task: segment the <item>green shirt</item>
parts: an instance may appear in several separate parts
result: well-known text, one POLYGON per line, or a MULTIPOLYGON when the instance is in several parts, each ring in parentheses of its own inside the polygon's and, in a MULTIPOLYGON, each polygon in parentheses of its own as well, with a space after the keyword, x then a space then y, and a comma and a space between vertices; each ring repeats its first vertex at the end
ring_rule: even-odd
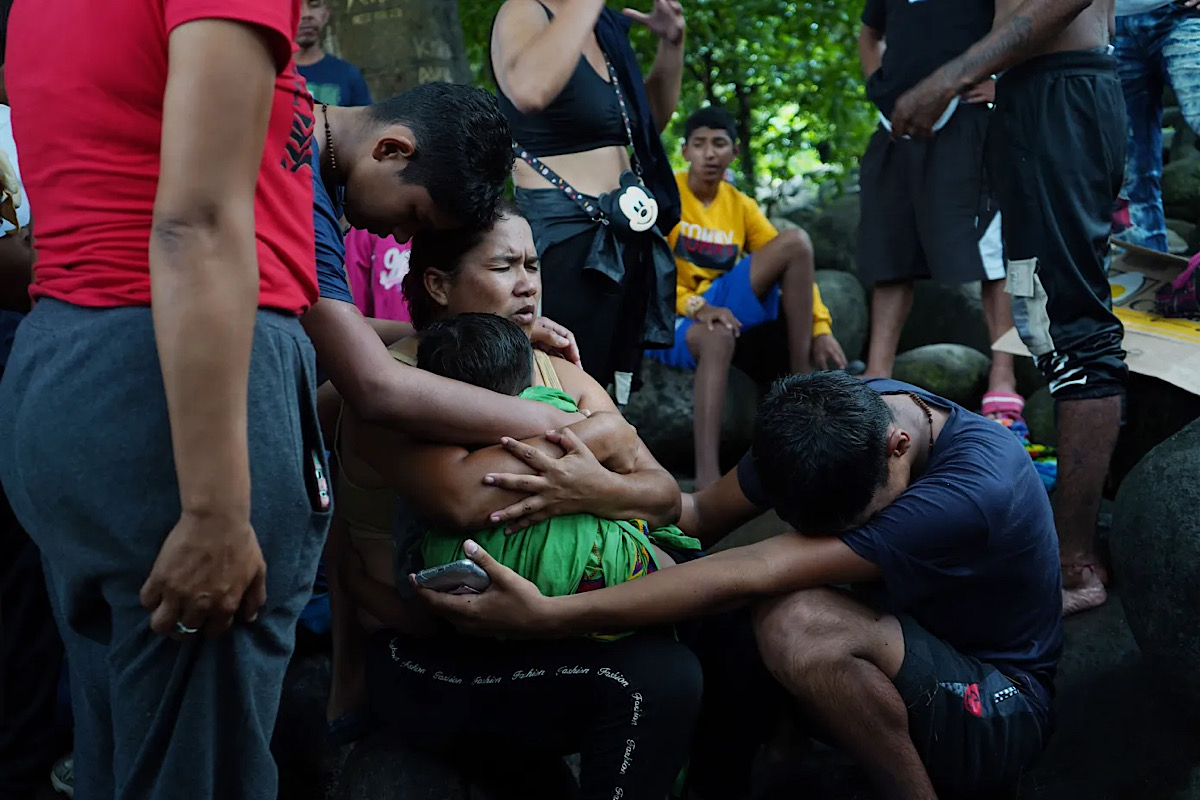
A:
MULTIPOLYGON (((429 567, 445 564, 464 557, 462 545, 466 538, 471 538, 496 560, 531 581, 545 596, 559 596, 575 593, 581 582, 601 580, 608 586, 625 582, 646 573, 648 561, 659 567, 649 544, 699 551, 700 543, 673 526, 650 530, 641 522, 608 520, 588 514, 573 514, 545 520, 519 532, 506 534, 504 525, 467 535, 430 530, 424 538, 422 553, 424 564, 429 567)), ((572 398, 560 390, 535 385, 520 393, 520 398, 549 403, 564 411, 575 412, 579 409, 572 398)))

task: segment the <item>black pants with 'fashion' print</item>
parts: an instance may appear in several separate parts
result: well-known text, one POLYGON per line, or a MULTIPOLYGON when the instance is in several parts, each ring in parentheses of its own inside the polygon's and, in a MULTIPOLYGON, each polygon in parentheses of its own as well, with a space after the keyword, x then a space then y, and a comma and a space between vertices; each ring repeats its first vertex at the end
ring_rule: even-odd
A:
POLYGON ((580 797, 584 800, 660 800, 667 796, 688 753, 702 693, 701 669, 690 649, 667 636, 645 633, 610 642, 581 639, 541 642, 507 642, 450 635, 425 641, 383 630, 370 638, 367 649, 367 680, 372 708, 381 722, 416 746, 440 752, 502 796, 537 800, 570 796, 532 767, 542 755, 547 765, 562 755, 581 753, 580 797))

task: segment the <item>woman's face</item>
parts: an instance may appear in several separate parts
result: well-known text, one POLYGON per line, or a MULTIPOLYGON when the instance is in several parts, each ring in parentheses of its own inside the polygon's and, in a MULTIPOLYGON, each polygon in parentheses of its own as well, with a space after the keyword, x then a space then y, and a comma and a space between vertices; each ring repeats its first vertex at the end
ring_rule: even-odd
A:
POLYGON ((528 333, 533 330, 541 288, 538 259, 529 223, 521 217, 502 217, 481 243, 465 255, 458 273, 445 285, 443 305, 448 316, 464 313, 493 313, 510 319, 528 333))

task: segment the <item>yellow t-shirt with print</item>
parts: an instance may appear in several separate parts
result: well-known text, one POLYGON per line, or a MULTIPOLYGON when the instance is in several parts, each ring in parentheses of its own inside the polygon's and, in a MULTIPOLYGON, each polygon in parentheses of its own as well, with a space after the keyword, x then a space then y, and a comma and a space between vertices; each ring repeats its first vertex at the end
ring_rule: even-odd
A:
MULTIPOLYGON (((717 278, 731 271, 746 253, 752 253, 767 244, 778 235, 778 231, 764 215, 755 201, 723 180, 712 203, 706 206, 692 193, 688 185, 688 175, 685 171, 676 174, 682 205, 681 221, 672 232, 668 240, 676 260, 677 270, 677 314, 683 315, 686 302, 691 296, 704 294, 717 278)), ((832 333, 832 316, 821 300, 818 287, 813 285, 813 337, 832 333)))

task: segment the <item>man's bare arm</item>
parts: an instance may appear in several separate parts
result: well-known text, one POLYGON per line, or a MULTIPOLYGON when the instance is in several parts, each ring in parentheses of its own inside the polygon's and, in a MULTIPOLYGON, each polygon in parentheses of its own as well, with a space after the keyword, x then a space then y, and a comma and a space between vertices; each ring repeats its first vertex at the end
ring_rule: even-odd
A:
POLYGON ((682 495, 682 509, 678 525, 684 532, 700 540, 704 548, 710 548, 722 538, 738 527, 760 516, 765 511, 752 503, 743 493, 736 470, 732 470, 724 475, 718 482, 698 492, 682 495))
POLYGON ((140 595, 142 606, 151 611, 150 628, 162 635, 178 635, 178 624, 217 635, 227 630, 237 609, 250 620, 266 600, 266 566, 251 523, 251 485, 248 446, 248 395, 250 360, 260 290, 255 231, 255 191, 267 132, 277 71, 287 62, 276 31, 221 19, 201 19, 181 24, 169 33, 167 79, 162 101, 160 164, 148 249, 153 329, 161 369, 182 514, 164 541, 140 595), (219 99, 221 114, 206 113, 219 99))
POLYGON ((864 24, 861 28, 858 40, 858 46, 861 65, 864 77, 869 77, 881 67, 886 44, 883 32, 864 24))
POLYGON ((403 339, 415 335, 415 330, 410 322, 365 317, 367 322, 377 334, 385 346, 389 347, 403 339))
POLYGON ((1014 66, 1036 54, 1056 36, 1066 29, 1078 15, 1091 6, 1094 0, 1024 0, 1008 19, 994 26, 990 33, 957 58, 949 62, 939 70, 959 95, 992 75, 1014 66))
MULTIPOLYGON (((414 441, 382 428, 371 426, 358 427, 352 420, 345 428, 346 442, 384 482, 399 490, 420 512, 436 523, 461 530, 482 530, 498 523, 489 519, 494 512, 527 499, 528 492, 507 490, 484 483, 484 477, 491 473, 533 476, 534 469, 499 445, 471 452, 461 447, 414 441)), ((678 491, 668 473, 651 460, 643 460, 637 472, 621 476, 598 468, 607 477, 599 489, 595 481, 587 484, 589 494, 587 512, 612 518, 647 518, 656 523, 671 523, 678 514, 678 491)), ((599 451, 626 446, 627 429, 633 430, 617 416, 600 413, 570 427, 585 442, 599 451)), ((519 442, 555 460, 563 455, 563 448, 541 435, 519 442)))
POLYGON ((540 637, 563 637, 601 630, 619 630, 667 624, 727 609, 747 600, 821 586, 875 580, 881 575, 877 566, 857 555, 837 537, 810 538, 791 533, 668 568, 623 584, 571 596, 543 597, 533 585, 474 546, 467 546, 468 555, 489 573, 493 582, 488 591, 473 597, 453 596, 420 590, 422 598, 462 630, 540 637))
POLYGON ((572 423, 577 419, 544 403, 521 400, 470 386, 403 365, 394 360, 376 332, 353 304, 327 298, 319 300, 301 320, 317 351, 319 362, 350 407, 363 419, 431 440, 468 445, 493 444, 504 436, 530 437, 572 423))
POLYGON ((683 49, 682 42, 676 44, 660 39, 654 63, 644 82, 647 98, 654 118, 656 130, 661 134, 670 122, 680 98, 683 67, 683 49))

